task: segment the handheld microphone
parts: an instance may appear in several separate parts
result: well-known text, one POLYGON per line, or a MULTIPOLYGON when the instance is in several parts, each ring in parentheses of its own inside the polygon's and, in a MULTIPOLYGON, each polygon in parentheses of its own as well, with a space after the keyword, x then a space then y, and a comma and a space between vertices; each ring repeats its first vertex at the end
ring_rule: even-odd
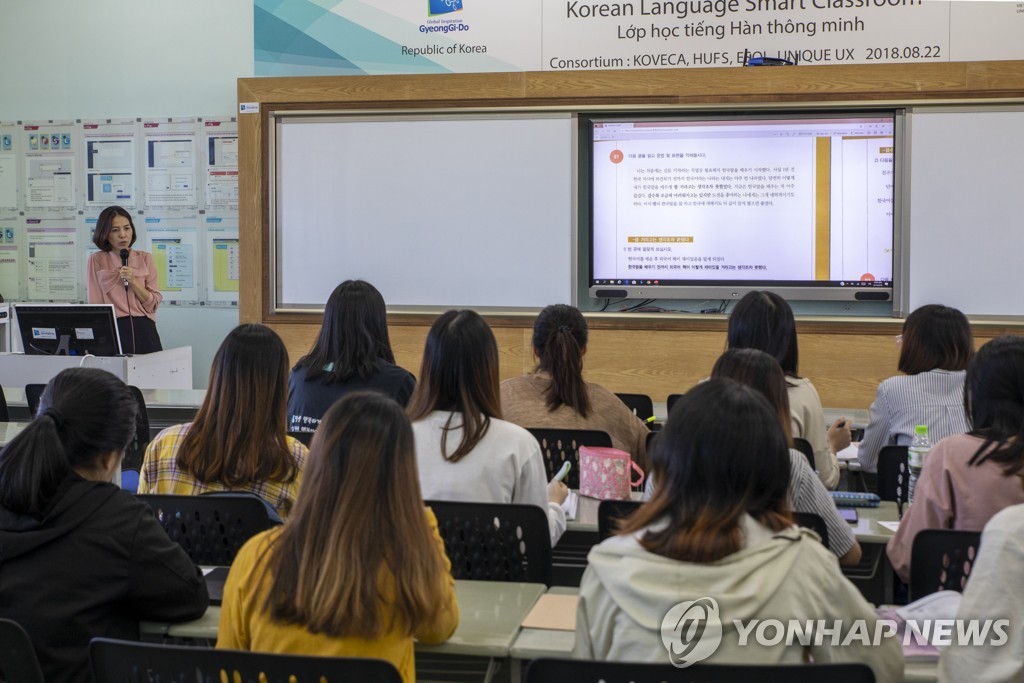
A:
MULTIPOLYGON (((122 264, 122 267, 126 267, 128 263, 128 259, 129 253, 127 249, 120 249, 120 256, 122 264)), ((124 286, 127 288, 129 284, 128 279, 125 277, 123 281, 124 286)))

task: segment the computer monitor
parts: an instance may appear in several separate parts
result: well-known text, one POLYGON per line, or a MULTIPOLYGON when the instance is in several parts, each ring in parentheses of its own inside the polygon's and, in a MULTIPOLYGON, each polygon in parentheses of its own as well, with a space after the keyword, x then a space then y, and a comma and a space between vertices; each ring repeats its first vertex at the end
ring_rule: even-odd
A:
POLYGON ((25 354, 31 355, 112 356, 123 355, 113 306, 109 304, 15 304, 13 308, 25 354))

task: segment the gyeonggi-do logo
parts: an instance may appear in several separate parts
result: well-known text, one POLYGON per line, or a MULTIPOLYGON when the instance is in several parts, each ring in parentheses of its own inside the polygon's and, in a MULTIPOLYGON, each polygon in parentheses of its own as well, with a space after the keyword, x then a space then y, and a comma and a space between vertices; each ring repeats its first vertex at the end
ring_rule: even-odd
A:
POLYGON ((684 668, 703 660, 712 655, 718 648, 721 643, 723 630, 717 601, 709 597, 703 597, 696 600, 680 603, 672 607, 663 618, 661 626, 662 641, 668 652, 672 665, 679 668, 684 668))
POLYGON ((463 10, 463 0, 428 0, 428 16, 434 16, 463 10))

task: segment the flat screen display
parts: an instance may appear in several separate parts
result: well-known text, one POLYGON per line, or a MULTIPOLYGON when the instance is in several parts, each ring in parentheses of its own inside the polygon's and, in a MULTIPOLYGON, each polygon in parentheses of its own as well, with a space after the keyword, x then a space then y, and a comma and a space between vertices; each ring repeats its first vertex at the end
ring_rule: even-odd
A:
POLYGON ((685 118, 615 117, 590 119, 590 296, 626 291, 627 296, 650 298, 735 297, 753 289, 773 289, 790 298, 890 300, 894 274, 898 155, 897 113, 876 112, 685 118))
POLYGON ((14 310, 24 350, 27 355, 117 356, 122 354, 121 346, 113 306, 109 304, 69 304, 47 305, 15 304, 14 310))

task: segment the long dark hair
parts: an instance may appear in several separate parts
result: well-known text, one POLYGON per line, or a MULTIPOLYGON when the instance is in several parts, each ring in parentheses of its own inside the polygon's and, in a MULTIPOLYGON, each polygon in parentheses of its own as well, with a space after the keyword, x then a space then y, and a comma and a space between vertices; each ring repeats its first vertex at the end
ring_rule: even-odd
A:
POLYGON ((287 351, 280 337, 270 328, 260 324, 241 324, 228 334, 215 355, 209 377, 209 385, 203 402, 182 441, 176 457, 178 466, 202 483, 219 483, 228 488, 237 488, 267 481, 293 482, 298 474, 297 464, 286 442, 286 416, 288 360, 287 351))
POLYGON ((61 371, 46 386, 41 397, 37 417, 0 452, 0 505, 12 512, 42 519, 60 484, 76 467, 92 465, 99 456, 115 451, 123 451, 134 435, 137 404, 128 387, 112 373, 94 368, 72 368, 61 371))
POLYGON ((535 352, 539 359, 538 369, 551 374, 551 381, 545 391, 545 401, 550 412, 564 405, 571 407, 582 417, 587 417, 591 407, 588 391, 582 376, 583 356, 588 340, 588 329, 586 321, 578 309, 569 305, 557 304, 548 306, 541 311, 534 324, 532 342, 535 352))
POLYGON ((307 367, 306 380, 320 379, 324 383, 341 382, 354 378, 369 379, 376 371, 376 360, 381 359, 391 363, 395 361, 388 334, 385 302, 379 291, 370 283, 360 280, 346 280, 337 286, 328 299, 320 332, 311 350, 299 360, 295 367, 307 367))
POLYGON ((728 318, 727 343, 728 348, 754 348, 772 355, 778 362, 787 376, 798 378, 799 356, 795 320, 791 307, 782 297, 772 291, 752 291, 742 297, 728 318))
POLYGON ((898 369, 907 375, 911 375, 936 369, 955 371, 966 369, 974 353, 972 332, 969 322, 962 312, 955 308, 936 304, 920 306, 906 318, 903 327, 898 369))
POLYGON ((674 560, 701 563, 712 563, 740 550, 743 545, 741 521, 745 513, 772 531, 780 531, 792 524, 788 500, 790 455, 777 413, 756 390, 729 379, 711 379, 696 386, 677 401, 649 456, 652 475, 659 484, 652 499, 624 522, 622 533, 635 533, 667 518, 667 526, 645 531, 640 543, 649 551, 674 560))
POLYGON ((766 398, 777 414, 788 444, 792 447, 792 422, 787 388, 784 374, 778 362, 771 355, 756 349, 745 348, 741 349, 730 349, 724 352, 715 363, 711 374, 711 378, 728 378, 755 389, 766 398))
POLYGON ((400 406, 391 399, 373 392, 352 392, 330 407, 313 438, 308 467, 293 514, 263 560, 272 580, 265 607, 272 619, 303 626, 312 632, 337 637, 375 638, 389 626, 392 610, 398 617, 397 625, 411 636, 419 624, 430 623, 441 608, 439 602, 448 568, 428 525, 421 493, 410 421, 400 406), (383 568, 390 574, 395 604, 382 608, 381 585, 383 568))
POLYGON ((983 443, 969 461, 969 465, 979 465, 988 460, 1000 465, 1007 476, 1024 474, 1024 337, 1007 335, 994 338, 980 348, 967 369, 965 385, 965 408, 971 424, 971 433, 983 439, 983 443))
POLYGON ((112 229, 112 220, 117 216, 127 218, 132 231, 132 237, 129 246, 134 245, 137 240, 138 234, 131 216, 127 210, 119 206, 109 206, 101 211, 98 217, 92 238, 93 243, 102 251, 107 252, 111 251, 112 247, 109 242, 109 236, 112 229))
POLYGON ((433 324, 428 334, 420 374, 421 379, 412 396, 408 412, 413 421, 421 419, 434 410, 453 411, 443 428, 440 450, 448 462, 456 462, 469 453, 485 435, 490 425, 490 418, 501 418, 500 403, 498 355, 496 342, 492 331, 482 317, 470 310, 451 310, 440 316, 433 324), (447 438, 453 419, 457 419, 462 430, 461 441, 451 454, 448 453, 447 438))

